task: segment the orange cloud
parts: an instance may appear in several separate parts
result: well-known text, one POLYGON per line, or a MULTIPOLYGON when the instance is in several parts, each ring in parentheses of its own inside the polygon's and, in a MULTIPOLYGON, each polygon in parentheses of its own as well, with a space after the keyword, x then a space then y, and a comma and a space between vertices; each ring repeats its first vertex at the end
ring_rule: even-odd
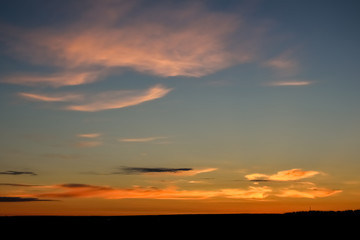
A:
POLYGON ((86 102, 76 105, 71 105, 66 107, 67 110, 80 111, 92 112, 111 109, 115 109, 127 107, 137 105, 149 101, 161 98, 168 94, 172 89, 166 88, 160 85, 157 85, 149 89, 140 91, 141 90, 123 91, 113 91, 97 94, 88 97, 86 102))
POLYGON ((99 133, 89 133, 85 134, 77 134, 77 137, 84 138, 96 138, 101 136, 101 134, 99 133))
POLYGON ((298 198, 313 198, 326 197, 342 192, 342 190, 335 190, 323 188, 310 188, 306 190, 285 189, 284 189, 280 192, 282 193, 275 195, 279 197, 298 198))
POLYGON ((104 143, 100 141, 80 141, 82 142, 77 142, 75 145, 76 147, 87 148, 100 146, 104 143))
POLYGON ((38 186, 36 194, 18 194, 17 197, 57 198, 92 198, 115 199, 128 199, 132 198, 145 199, 166 199, 189 200, 205 199, 217 197, 221 197, 239 199, 263 199, 268 197, 268 193, 272 191, 269 187, 251 187, 248 189, 230 189, 208 190, 181 190, 174 186, 172 186, 161 189, 154 187, 142 187, 136 186, 132 188, 128 188, 124 189, 120 188, 114 188, 107 186, 101 186, 82 184, 59 184, 61 185, 43 186, 41 190, 38 186), (40 190, 50 191, 51 192, 39 193, 40 190))
POLYGON ((248 187, 250 188, 246 190, 240 189, 222 189, 221 191, 225 196, 226 197, 231 198, 250 199, 264 199, 268 197, 270 192, 272 192, 272 189, 269 187, 265 186, 263 187, 248 187))
POLYGON ((56 87, 81 85, 84 84, 91 83, 97 80, 99 76, 99 73, 93 72, 82 72, 78 73, 66 72, 54 74, 44 75, 18 75, 2 78, 2 82, 23 85, 28 85, 32 86, 36 85, 56 87))
POLYGON ((52 96, 41 94, 29 93, 21 92, 23 93, 18 93, 19 96, 26 98, 30 100, 38 101, 53 102, 62 102, 76 100, 80 100, 84 97, 82 95, 76 94, 61 94, 63 95, 57 94, 53 96, 52 96))
POLYGON ((249 174, 244 177, 248 179, 248 180, 253 181, 291 181, 312 177, 320 173, 321 172, 315 171, 306 171, 299 169, 289 169, 291 170, 286 170, 277 172, 276 174, 270 175, 263 174, 259 173, 249 174))

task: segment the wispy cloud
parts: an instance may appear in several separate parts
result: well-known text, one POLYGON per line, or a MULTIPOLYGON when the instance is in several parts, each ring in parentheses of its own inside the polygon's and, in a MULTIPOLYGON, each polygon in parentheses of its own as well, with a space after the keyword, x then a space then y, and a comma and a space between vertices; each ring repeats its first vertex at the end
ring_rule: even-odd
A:
POLYGON ((114 172, 114 174, 166 174, 182 176, 193 176, 202 173, 211 172, 217 170, 217 168, 194 169, 192 168, 154 168, 134 167, 122 167, 119 172, 114 172))
POLYGON ((300 67, 299 62, 295 59, 294 54, 294 50, 289 50, 275 57, 264 62, 264 66, 271 68, 278 76, 284 77, 288 77, 296 75, 299 73, 300 67))
POLYGON ((72 86, 85 84, 95 82, 99 77, 99 73, 93 72, 82 72, 78 73, 66 72, 62 72, 60 73, 51 74, 45 75, 37 75, 29 74, 25 75, 25 74, 5 77, 1 80, 2 82, 21 85, 38 86, 36 85, 43 86, 59 87, 66 86, 72 86))
POLYGON ((78 142, 74 145, 77 147, 84 148, 88 148, 95 147, 103 145, 103 142, 101 141, 82 141, 78 142))
POLYGON ((307 178, 312 177, 320 173, 321 172, 315 171, 310 171, 312 170, 307 171, 299 169, 292 169, 288 170, 280 171, 274 174, 270 175, 260 173, 256 173, 245 175, 245 178, 251 181, 292 181, 307 178))
POLYGON ((169 138, 167 137, 148 137, 144 138, 126 138, 118 139, 118 141, 123 142, 137 143, 152 142, 154 141, 169 138))
POLYGON ((87 133, 85 134, 78 134, 75 136, 82 138, 97 138, 101 136, 101 133, 87 133))
POLYGON ((309 85, 315 83, 311 81, 299 80, 297 76, 300 72, 301 68, 299 62, 294 55, 296 49, 291 49, 279 55, 264 62, 262 65, 271 69, 272 69, 275 74, 276 78, 282 79, 277 81, 273 81, 266 84, 268 86, 304 86, 309 85))
POLYGON ((34 194, 24 194, 23 196, 34 198, 92 198, 115 199, 130 199, 134 198, 143 199, 168 199, 187 200, 206 199, 215 197, 219 197, 239 199, 263 199, 268 197, 268 193, 272 191, 269 187, 250 187, 247 189, 229 189, 207 190, 182 190, 174 186, 167 187, 162 189, 154 187, 140 187, 138 186, 124 189, 122 188, 115 188, 107 186, 88 185, 86 184, 70 183, 72 184, 63 184, 48 186, 43 189, 48 192, 38 192, 34 194))
POLYGON ((161 98, 165 96, 173 90, 171 88, 167 88, 161 85, 156 85, 144 90, 127 90, 111 91, 89 94, 91 93, 83 94, 72 94, 68 93, 54 94, 53 95, 47 94, 19 93, 19 95, 28 99, 33 100, 45 102, 70 102, 70 105, 64 107, 63 109, 75 111, 93 112, 111 109, 116 109, 123 108, 140 104, 146 102, 161 98))
POLYGON ((272 191, 272 189, 271 188, 267 186, 259 187, 252 187, 252 186, 247 189, 222 189, 221 191, 225 196, 229 198, 244 199, 263 199, 267 198, 272 191))
POLYGON ((64 102, 69 101, 80 100, 84 97, 82 95, 76 94, 56 94, 51 96, 49 95, 30 93, 29 93, 22 92, 17 94, 20 96, 26 98, 30 100, 38 101, 51 102, 64 102))
POLYGON ((36 176, 37 174, 33 172, 29 171, 4 171, 0 172, 1 175, 29 175, 36 176))
POLYGON ((279 197, 296 198, 313 198, 326 197, 342 192, 342 190, 335 190, 323 188, 319 188, 313 187, 315 188, 310 188, 305 190, 287 189, 280 190, 282 191, 280 192, 282 193, 275 195, 279 197))
POLYGON ((140 104, 146 102, 161 98, 168 94, 172 89, 165 87, 161 85, 157 85, 145 90, 140 90, 118 91, 114 91, 99 93, 92 96, 88 96, 86 102, 79 104, 71 105, 64 108, 68 110, 79 111, 92 112, 105 110, 112 109, 116 109, 123 108, 140 104))
POLYGON ((258 47, 259 31, 263 26, 256 26, 235 15, 212 11, 206 8, 205 4, 197 3, 176 4, 176 6, 155 4, 153 7, 139 8, 141 3, 134 3, 130 4, 123 1, 93 1, 92 8, 84 8, 77 21, 72 22, 59 28, 36 28, 28 29, 17 27, 3 26, 6 30, 3 39, 8 45, 8 49, 13 55, 33 63, 50 65, 58 67, 58 72, 45 76, 41 75, 20 75, 7 77, 3 81, 16 84, 35 85, 46 85, 54 87, 78 85, 89 83, 99 80, 103 74, 114 68, 126 68, 163 77, 178 76, 201 77, 236 64, 248 62, 252 60, 258 47), (126 20, 131 17, 131 21, 126 20))
POLYGON ((309 85, 314 83, 310 81, 301 81, 295 80, 293 81, 280 81, 272 82, 267 85, 272 86, 304 86, 309 85))
MULTIPOLYGON (((36 201, 37 199, 41 200, 45 198, 55 199, 64 198, 91 198, 114 199, 166 199, 191 200, 215 198, 225 198, 251 200, 262 200, 270 197, 289 198, 319 198, 328 197, 342 192, 342 190, 335 190, 324 188, 319 188, 312 184, 306 184, 307 187, 302 186, 296 188, 292 187, 278 190, 268 186, 250 186, 247 188, 224 188, 209 190, 184 190, 172 185, 164 188, 160 188, 151 186, 145 187, 135 186, 128 188, 118 188, 107 186, 83 184, 79 183, 64 183, 66 184, 48 185, 9 184, 2 184, 6 186, 19 188, 23 187, 23 191, 17 190, 15 194, 4 196, 3 201, 19 201, 28 199, 36 201)), ((176 168, 170 171, 177 172, 176 168)))

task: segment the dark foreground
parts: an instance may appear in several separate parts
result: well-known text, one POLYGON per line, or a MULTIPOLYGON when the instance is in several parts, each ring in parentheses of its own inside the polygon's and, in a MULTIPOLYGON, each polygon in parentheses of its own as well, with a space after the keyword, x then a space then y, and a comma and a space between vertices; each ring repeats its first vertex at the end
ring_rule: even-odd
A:
POLYGON ((351 228, 360 226, 360 210, 354 211, 343 211, 339 212, 333 211, 325 212, 321 211, 299 212, 280 214, 210 214, 188 215, 162 215, 140 216, 6 216, 0 217, 0 229, 4 230, 9 227, 21 230, 27 229, 41 229, 46 230, 56 229, 58 233, 71 229, 86 232, 108 229, 118 229, 126 232, 131 230, 132 234, 141 234, 145 232, 152 233, 161 233, 166 229, 176 229, 179 231, 173 234, 179 234, 190 229, 200 229, 205 228, 209 231, 216 231, 222 229, 237 229, 243 231, 248 231, 256 229, 260 234, 262 229, 270 229, 277 228, 282 229, 288 227, 295 227, 300 230, 313 229, 318 229, 326 225, 327 231, 344 226, 351 228), (132 231, 136 228, 136 232, 132 231))

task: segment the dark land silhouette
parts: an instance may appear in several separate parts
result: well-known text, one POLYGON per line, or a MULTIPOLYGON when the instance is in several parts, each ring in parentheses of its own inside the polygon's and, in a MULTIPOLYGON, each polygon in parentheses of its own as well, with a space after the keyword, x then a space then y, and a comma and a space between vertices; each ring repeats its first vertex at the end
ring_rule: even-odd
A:
POLYGON ((304 211, 276 214, 190 214, 168 215, 147 215, 125 216, 0 216, 0 225, 3 229, 7 226, 22 228, 24 227, 45 228, 49 229, 56 228, 64 228, 89 229, 94 228, 98 229, 105 228, 117 227, 121 226, 123 228, 137 226, 159 226, 163 227, 168 226, 180 226, 178 227, 203 225, 210 226, 227 226, 230 228, 245 228, 257 226, 269 226, 275 224, 280 226, 297 225, 306 225, 309 227, 320 224, 342 224, 346 222, 358 225, 360 222, 360 210, 348 210, 344 211, 304 211))

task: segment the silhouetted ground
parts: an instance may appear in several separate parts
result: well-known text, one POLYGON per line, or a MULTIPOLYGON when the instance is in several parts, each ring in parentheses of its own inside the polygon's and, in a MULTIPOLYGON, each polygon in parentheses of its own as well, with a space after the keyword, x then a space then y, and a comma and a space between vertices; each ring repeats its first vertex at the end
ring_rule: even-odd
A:
POLYGON ((183 236, 187 237, 196 232, 199 237, 202 233, 208 236, 226 234, 229 232, 235 233, 240 235, 251 232, 252 234, 264 236, 268 234, 284 234, 284 231, 296 231, 295 236, 313 230, 329 234, 335 231, 343 231, 348 233, 355 229, 357 230, 360 223, 360 210, 351 211, 318 211, 296 212, 281 214, 210 214, 188 215, 163 215, 141 216, 8 216, 0 217, 0 228, 2 231, 10 229, 18 229, 17 233, 40 232, 51 232, 51 239, 59 234, 71 234, 75 233, 88 236, 100 232, 106 234, 113 233, 124 239, 124 234, 129 233, 132 237, 137 236, 167 236, 167 240, 183 236))

